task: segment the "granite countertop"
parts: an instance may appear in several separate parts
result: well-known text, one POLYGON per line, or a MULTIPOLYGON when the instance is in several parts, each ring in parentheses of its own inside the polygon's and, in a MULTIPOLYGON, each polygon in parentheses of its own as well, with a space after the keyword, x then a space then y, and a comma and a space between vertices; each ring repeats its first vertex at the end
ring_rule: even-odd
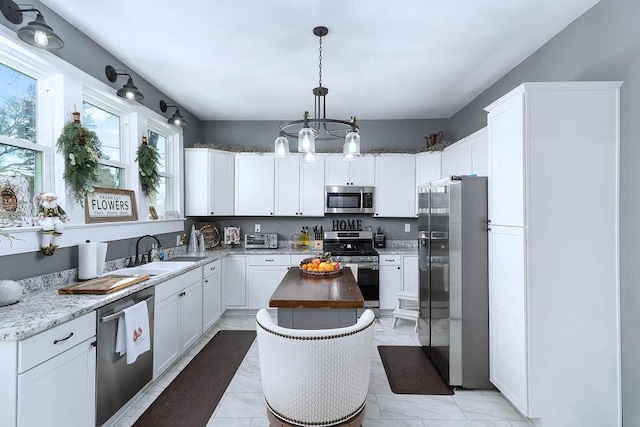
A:
MULTIPOLYGON (((242 247, 208 251, 204 254, 207 258, 188 265, 181 269, 161 277, 153 277, 148 280, 106 295, 58 295, 58 288, 72 284, 74 275, 64 274, 70 271, 50 275, 45 279, 47 283, 34 285, 30 283, 31 291, 26 293, 18 303, 0 308, 0 341, 11 341, 24 339, 97 309, 112 302, 149 287, 157 285, 186 272, 218 259, 221 259, 231 254, 255 255, 266 254, 299 255, 311 255, 322 251, 314 249, 293 249, 289 247, 284 247, 276 249, 246 249, 242 247)), ((417 254, 417 247, 405 246, 396 246, 376 250, 382 255, 387 254, 417 254)), ((108 268, 105 274, 119 267, 108 268)), ((32 282, 36 279, 26 279, 32 282)))

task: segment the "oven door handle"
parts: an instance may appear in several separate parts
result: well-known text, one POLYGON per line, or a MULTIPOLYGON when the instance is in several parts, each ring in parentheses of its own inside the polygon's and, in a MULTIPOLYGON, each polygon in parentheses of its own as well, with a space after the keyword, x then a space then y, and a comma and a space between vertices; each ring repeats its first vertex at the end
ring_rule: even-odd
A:
POLYGON ((376 271, 379 270, 379 267, 377 263, 355 263, 351 262, 350 264, 356 264, 358 268, 358 270, 363 270, 367 269, 376 271))

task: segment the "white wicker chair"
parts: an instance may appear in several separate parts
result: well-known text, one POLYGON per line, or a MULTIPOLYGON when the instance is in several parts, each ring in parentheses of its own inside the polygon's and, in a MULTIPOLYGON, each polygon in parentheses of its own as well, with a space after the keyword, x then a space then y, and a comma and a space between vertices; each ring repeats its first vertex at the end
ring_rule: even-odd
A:
POLYGON ((374 315, 371 310, 366 310, 355 325, 342 328, 314 330, 300 330, 284 328, 274 324, 266 309, 261 309, 256 316, 261 377, 270 426, 362 426, 369 382, 371 354, 373 349, 374 315))

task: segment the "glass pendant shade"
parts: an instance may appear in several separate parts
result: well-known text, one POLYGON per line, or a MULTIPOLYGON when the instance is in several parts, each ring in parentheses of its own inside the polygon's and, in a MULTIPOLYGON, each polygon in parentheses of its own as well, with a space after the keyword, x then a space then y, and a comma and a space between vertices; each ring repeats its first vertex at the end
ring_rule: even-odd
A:
POLYGON ((275 146, 274 150, 276 157, 280 158, 284 158, 289 156, 290 153, 289 142, 287 138, 282 135, 275 139, 275 146))
POLYGON ((304 126, 300 131, 298 137, 298 152, 306 153, 308 152, 315 153, 315 134, 314 130, 307 126, 304 126))
POLYGON ((305 152, 303 155, 302 162, 305 163, 315 163, 315 154, 312 152, 305 152))
POLYGON ((357 131, 352 130, 347 134, 345 138, 345 142, 343 150, 344 160, 350 161, 355 159, 360 156, 360 137, 357 131))

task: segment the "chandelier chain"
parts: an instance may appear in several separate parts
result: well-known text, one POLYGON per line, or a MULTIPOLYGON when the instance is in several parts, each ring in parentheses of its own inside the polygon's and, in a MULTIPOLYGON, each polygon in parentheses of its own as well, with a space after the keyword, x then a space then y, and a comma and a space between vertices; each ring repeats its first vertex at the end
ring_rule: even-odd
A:
POLYGON ((320 35, 319 40, 319 87, 322 87, 322 38, 320 35))

